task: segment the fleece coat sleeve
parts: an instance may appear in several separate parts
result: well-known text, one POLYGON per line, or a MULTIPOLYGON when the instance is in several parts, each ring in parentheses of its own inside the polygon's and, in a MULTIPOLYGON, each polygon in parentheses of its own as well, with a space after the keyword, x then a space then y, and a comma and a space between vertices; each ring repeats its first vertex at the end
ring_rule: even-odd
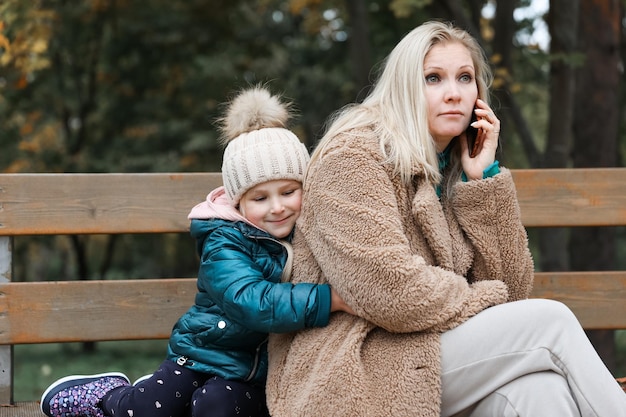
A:
POLYGON ((509 291, 509 302, 527 298, 532 288, 534 266, 528 245, 527 235, 523 225, 511 172, 503 167, 501 173, 492 178, 465 183, 461 182, 456 185, 452 202, 456 217, 463 231, 472 243, 474 253, 472 270, 469 275, 472 280, 497 279, 506 283, 509 291))

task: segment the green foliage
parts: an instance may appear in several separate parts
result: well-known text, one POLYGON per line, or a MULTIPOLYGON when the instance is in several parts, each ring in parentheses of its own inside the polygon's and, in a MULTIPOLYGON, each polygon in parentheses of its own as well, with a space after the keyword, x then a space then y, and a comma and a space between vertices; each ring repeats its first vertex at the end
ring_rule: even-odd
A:
POLYGON ((74 343, 62 344, 20 345, 15 348, 15 384, 14 397, 15 401, 37 401, 48 386, 56 380, 69 375, 87 375, 105 372, 121 372, 127 375, 131 382, 142 376, 154 372, 165 358, 167 346, 167 341, 161 340, 147 341, 109 342, 100 342, 97 352, 85 353, 80 344, 74 343))
POLYGON ((414 10, 419 10, 432 3, 432 0, 392 0, 390 4, 390 8, 394 13, 395 16, 399 18, 405 18, 410 16, 414 10))
POLYGON ((24 19, 15 19, 8 35, 12 45, 20 45, 19 40, 41 33, 48 34, 49 38, 40 37, 36 56, 37 65, 26 65, 17 54, 3 54, 3 76, 7 84, 5 89, 14 99, 6 114, 7 119, 2 128, 11 132, 18 148, 11 149, 12 161, 5 171, 112 172, 215 169, 220 165, 206 165, 220 160, 211 153, 219 153, 211 127, 211 117, 217 107, 215 97, 223 97, 227 84, 223 78, 232 76, 232 69, 212 57, 213 52, 221 53, 220 40, 231 33, 232 28, 225 24, 230 13, 236 14, 237 2, 230 2, 222 8, 224 14, 217 16, 204 2, 192 1, 181 3, 155 0, 147 3, 123 2, 40 2, 38 8, 24 9, 19 2, 11 2, 24 19), (203 55, 214 65, 200 65, 203 55), (204 139, 203 147, 198 146, 199 135, 204 139))
MULTIPOLYGON (((363 86, 355 83, 350 66, 349 39, 355 23, 343 4, 326 0, 209 1, 205 0, 173 1, 156 0, 140 3, 124 1, 84 0, 69 2, 58 0, 30 2, 7 0, 1 7, 0 67, 2 120, 0 134, 5 138, 0 170, 7 172, 134 172, 219 170, 221 154, 213 124, 220 110, 219 104, 225 101, 235 89, 251 84, 269 82, 272 88, 293 100, 301 114, 294 127, 308 145, 313 146, 329 113, 354 100, 363 86)), ((415 26, 443 10, 429 0, 365 0, 372 69, 380 62, 403 35, 415 26)), ((534 64, 542 54, 518 44, 516 64, 515 85, 525 86, 518 91, 545 91, 547 57, 540 66, 534 64)), ((522 99, 529 103, 546 102, 546 97, 530 96, 522 99)), ((521 20, 519 31, 528 33, 532 22, 521 20)), ((437 15, 434 17, 455 20, 456 16, 437 15)))

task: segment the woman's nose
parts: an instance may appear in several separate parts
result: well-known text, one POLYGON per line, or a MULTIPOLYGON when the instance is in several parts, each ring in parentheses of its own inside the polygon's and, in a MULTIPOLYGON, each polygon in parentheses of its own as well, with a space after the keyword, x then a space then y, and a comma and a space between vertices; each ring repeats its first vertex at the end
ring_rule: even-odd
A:
POLYGON ((460 99, 460 92, 457 86, 453 83, 449 83, 446 91, 445 98, 446 101, 452 101, 460 99))

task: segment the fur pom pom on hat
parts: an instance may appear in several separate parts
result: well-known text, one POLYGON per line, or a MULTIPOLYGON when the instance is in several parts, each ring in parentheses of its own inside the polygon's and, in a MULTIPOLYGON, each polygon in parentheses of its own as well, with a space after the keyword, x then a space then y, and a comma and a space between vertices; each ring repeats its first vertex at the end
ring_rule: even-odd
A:
POLYGON ((234 207, 238 205, 242 195, 252 187, 271 180, 290 179, 302 182, 310 156, 305 146, 296 135, 285 127, 289 116, 289 104, 282 103, 278 97, 272 95, 264 88, 256 87, 242 92, 229 104, 225 115, 220 121, 223 135, 222 143, 226 145, 223 157, 222 170, 223 183, 228 199, 234 207))

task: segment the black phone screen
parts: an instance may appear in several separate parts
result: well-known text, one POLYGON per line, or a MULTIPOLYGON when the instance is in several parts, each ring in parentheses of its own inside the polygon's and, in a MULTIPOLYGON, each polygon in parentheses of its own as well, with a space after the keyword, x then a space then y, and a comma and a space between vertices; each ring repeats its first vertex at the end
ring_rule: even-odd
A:
POLYGON ((468 151, 473 158, 474 155, 474 150, 478 133, 478 130, 470 125, 477 120, 476 114, 473 110, 470 122, 466 130, 466 135, 468 147, 468 151))

